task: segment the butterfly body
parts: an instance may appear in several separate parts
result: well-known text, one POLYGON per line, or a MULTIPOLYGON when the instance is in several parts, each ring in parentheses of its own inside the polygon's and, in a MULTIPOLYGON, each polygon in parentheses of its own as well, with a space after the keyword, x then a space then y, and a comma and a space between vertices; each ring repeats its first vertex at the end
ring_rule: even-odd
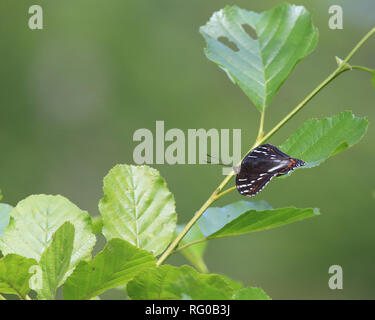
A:
POLYGON ((276 148, 276 147, 269 144, 263 144, 253 149, 246 155, 241 164, 236 177, 236 186, 240 194, 248 196, 254 196, 259 192, 270 182, 273 177, 287 174, 291 171, 298 167, 305 165, 305 162, 299 159, 293 158, 276 148))

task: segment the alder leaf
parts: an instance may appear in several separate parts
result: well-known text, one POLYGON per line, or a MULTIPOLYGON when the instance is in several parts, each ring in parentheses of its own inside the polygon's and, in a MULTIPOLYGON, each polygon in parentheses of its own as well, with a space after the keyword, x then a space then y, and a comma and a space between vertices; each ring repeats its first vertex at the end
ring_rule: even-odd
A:
POLYGON ((224 70, 232 81, 237 83, 254 104, 260 112, 265 110, 281 86, 299 61, 312 52, 316 45, 318 36, 318 32, 312 23, 311 14, 303 7, 284 3, 277 7, 261 13, 252 12, 233 6, 227 6, 219 11, 214 13, 206 25, 201 27, 200 31, 205 39, 207 46, 205 50, 206 56, 224 70))
POLYGON ((128 241, 138 247, 152 252, 157 255, 163 252, 173 238, 177 217, 175 210, 175 203, 173 195, 168 189, 166 183, 157 170, 147 166, 116 165, 108 174, 104 179, 104 195, 99 204, 99 209, 103 218, 103 234, 107 239, 118 238, 128 241))
POLYGON ((320 120, 316 119, 312 119, 305 122, 280 148, 284 152, 294 157, 301 159, 308 164, 300 169, 313 167, 318 165, 325 161, 330 157, 339 153, 347 149, 360 141, 366 133, 368 122, 365 118, 356 117, 349 111, 339 113, 335 116, 326 118, 320 120))

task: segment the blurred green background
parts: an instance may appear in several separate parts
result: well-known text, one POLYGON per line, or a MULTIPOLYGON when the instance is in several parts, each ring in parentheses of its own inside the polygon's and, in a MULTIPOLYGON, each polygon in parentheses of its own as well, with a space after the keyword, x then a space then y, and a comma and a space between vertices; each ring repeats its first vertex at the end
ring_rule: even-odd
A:
MULTIPOLYGON (((2 0, 0 4, 0 111, 0 187, 3 191, 4 201, 13 205, 30 194, 62 194, 94 216, 98 214, 97 204, 102 195, 102 179, 116 163, 133 163, 133 132, 139 128, 148 128, 155 133, 155 120, 164 120, 166 129, 179 128, 187 132, 187 128, 242 128, 242 151, 246 152, 257 131, 259 113, 238 87, 233 85, 222 70, 203 56, 204 41, 198 30, 214 12, 228 4, 235 4, 248 10, 263 11, 277 5, 281 1, 229 0, 204 1, 148 0, 95 0, 35 1, 21 0, 9 2, 2 0), (33 4, 42 5, 44 12, 44 31, 31 31, 28 27, 28 9, 33 4)), ((261 286, 273 299, 375 299, 374 248, 375 205, 373 165, 375 157, 374 104, 375 93, 367 73, 353 71, 344 74, 325 89, 301 112, 268 142, 279 145, 308 118, 334 115, 343 110, 352 110, 358 116, 366 116, 370 123, 368 133, 360 143, 317 168, 299 171, 288 179, 277 179, 254 199, 264 199, 274 206, 320 207, 322 216, 276 229, 230 239, 214 240, 209 243, 205 257, 210 272, 223 273, 247 285, 261 286), (343 267, 344 290, 330 290, 328 286, 328 267, 336 263, 343 267)), ((320 35, 317 49, 298 66, 271 104, 264 126, 269 129, 305 96, 335 68, 334 56, 344 57, 365 33, 375 25, 375 3, 371 0, 349 1, 293 1, 311 11, 320 35), (341 4, 344 12, 344 30, 330 30, 328 26, 328 8, 333 4, 341 4)), ((155 166, 166 179, 175 196, 180 223, 187 222, 223 178, 220 166, 166 165, 155 166)), ((353 63, 374 67, 375 38, 371 38, 354 57, 353 63)), ((222 205, 243 199, 236 191, 216 203, 222 205)), ((182 256, 174 255, 167 262, 173 264, 187 263, 182 256)), ((106 298, 116 298, 113 291, 106 298)))

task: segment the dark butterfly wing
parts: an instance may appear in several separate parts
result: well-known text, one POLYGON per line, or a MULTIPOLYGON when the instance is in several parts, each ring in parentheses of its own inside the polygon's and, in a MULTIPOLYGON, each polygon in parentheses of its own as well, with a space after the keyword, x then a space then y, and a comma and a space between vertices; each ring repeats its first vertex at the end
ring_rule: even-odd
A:
POLYGON ((246 157, 244 158, 252 159, 264 159, 268 160, 271 158, 276 158, 276 154, 274 150, 272 148, 273 146, 266 144, 265 144, 257 147, 250 151, 246 157))
POLYGON ((276 157, 287 158, 288 158, 289 160, 290 156, 286 154, 274 146, 273 146, 269 144, 266 144, 259 146, 264 149, 265 148, 271 152, 271 154, 276 155, 276 157))
POLYGON ((303 161, 299 159, 295 158, 289 158, 289 162, 290 161, 287 167, 280 170, 277 174, 277 176, 279 176, 287 174, 291 171, 301 166, 305 166, 303 165, 307 164, 303 161))
POLYGON ((271 180, 276 174, 264 173, 257 175, 254 174, 250 175, 246 175, 239 173, 236 177, 236 187, 240 194, 248 196, 253 196, 260 192, 271 180))
POLYGON ((273 146, 269 144, 264 144, 257 147, 250 151, 248 155, 250 158, 265 159, 269 160, 284 159, 290 159, 291 157, 280 150, 274 146, 273 146))
POLYGON ((298 167, 305 165, 305 162, 299 159, 292 158, 275 147, 269 144, 265 144, 257 147, 250 151, 243 160, 241 164, 240 169, 236 177, 236 185, 239 192, 244 195, 252 196, 256 194, 264 188, 274 176, 284 175, 298 167))
POLYGON ((255 148, 246 156, 241 164, 245 166, 251 167, 251 172, 254 172, 254 169, 259 168, 259 172, 265 172, 272 173, 277 172, 277 176, 288 174, 291 171, 301 166, 305 165, 305 162, 299 159, 293 158, 281 151, 277 148, 269 144, 265 144, 259 146, 255 148))

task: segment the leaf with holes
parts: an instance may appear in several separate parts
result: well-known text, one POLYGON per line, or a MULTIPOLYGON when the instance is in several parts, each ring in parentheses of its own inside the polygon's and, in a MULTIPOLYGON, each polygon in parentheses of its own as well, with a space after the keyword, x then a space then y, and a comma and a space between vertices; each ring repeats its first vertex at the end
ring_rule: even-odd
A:
POLYGON ((315 216, 319 214, 319 209, 308 208, 303 209, 292 207, 274 209, 270 208, 268 204, 264 203, 262 204, 255 202, 251 209, 251 202, 243 203, 238 202, 227 206, 223 208, 209 208, 198 221, 200 228, 207 239, 212 239, 231 236, 235 236, 247 233, 266 230, 315 216), (234 214, 228 216, 232 209, 234 214))
POLYGON ((173 236, 177 218, 175 211, 175 203, 173 195, 168 189, 166 183, 157 170, 147 166, 116 165, 108 174, 104 179, 104 195, 99 204, 99 209, 103 218, 103 233, 107 239, 118 238, 124 239, 140 248, 145 249, 152 252, 156 255, 161 254, 170 242, 173 236))
POLYGON ((5 229, 9 223, 10 215, 11 210, 13 209, 12 206, 6 204, 0 203, 0 239, 3 236, 5 229))
POLYGON ((0 239, 0 249, 4 255, 10 253, 15 253, 22 256, 35 259, 38 263, 44 252, 50 245, 52 241, 52 236, 58 229, 62 225, 68 221, 74 225, 75 233, 72 255, 68 271, 66 275, 70 273, 80 260, 90 257, 92 249, 95 244, 96 240, 95 236, 92 231, 91 219, 87 212, 81 210, 67 199, 61 196, 39 195, 32 195, 21 201, 17 205, 11 212, 10 222, 5 231, 4 237, 0 239))
POLYGON ((25 299, 30 290, 29 283, 32 273, 29 273, 31 267, 38 263, 33 259, 26 258, 15 254, 10 254, 0 259, 0 293, 10 294, 14 294, 18 295, 21 299, 25 299))
POLYGON ((121 239, 111 239, 103 250, 97 254, 93 260, 89 261, 81 261, 66 282, 63 289, 64 298, 69 300, 90 299, 109 289, 124 285, 134 277, 139 272, 144 268, 154 267, 156 262, 152 254, 144 250, 138 248, 121 239))
POLYGON ((286 3, 263 13, 250 12, 235 6, 228 6, 214 14, 206 25, 201 27, 200 31, 206 41, 207 46, 205 50, 206 56, 221 67, 235 83, 236 82, 261 112, 265 110, 281 86, 299 61, 314 50, 319 33, 312 23, 311 15, 304 7, 292 5, 286 3), (251 37, 247 31, 250 27, 255 33, 257 37, 251 37), (223 39, 227 40, 228 46, 222 43, 223 39))
POLYGON ((354 116, 350 111, 346 111, 338 114, 338 115, 320 120, 316 119, 312 119, 305 122, 280 148, 284 152, 294 157, 301 159, 307 163, 302 169, 317 166, 332 156, 342 151, 347 149, 360 141, 366 132, 368 124, 366 119, 354 116))

